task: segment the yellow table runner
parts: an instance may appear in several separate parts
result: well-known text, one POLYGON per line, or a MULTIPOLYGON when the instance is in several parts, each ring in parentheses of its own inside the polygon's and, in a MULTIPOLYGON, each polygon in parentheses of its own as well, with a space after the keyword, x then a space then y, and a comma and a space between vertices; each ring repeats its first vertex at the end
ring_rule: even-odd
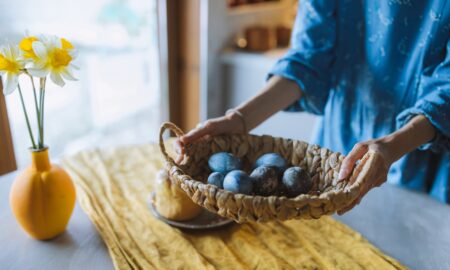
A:
POLYGON ((147 202, 154 183, 155 173, 164 165, 157 145, 141 145, 114 149, 85 151, 64 160, 63 165, 69 171, 77 187, 77 196, 82 208, 90 218, 105 241, 116 269, 289 269, 405 269, 397 261, 383 254, 356 232, 330 217, 324 217, 318 220, 297 220, 256 224, 233 225, 213 231, 191 232, 182 231, 166 224, 153 217, 147 207, 147 202))

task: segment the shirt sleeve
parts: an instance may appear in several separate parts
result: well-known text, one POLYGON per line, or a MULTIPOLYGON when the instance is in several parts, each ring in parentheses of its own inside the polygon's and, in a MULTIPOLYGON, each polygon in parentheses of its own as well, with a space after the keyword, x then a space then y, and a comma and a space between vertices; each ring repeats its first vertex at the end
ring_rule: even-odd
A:
POLYGON ((425 116, 436 129, 436 137, 430 142, 418 148, 424 150, 430 149, 435 152, 450 151, 450 40, 448 40, 446 48, 446 57, 442 62, 433 68, 427 68, 422 74, 418 90, 419 97, 414 106, 407 109, 398 115, 397 120, 397 127, 399 128, 405 124, 416 115, 420 114, 425 116))
POLYGON ((334 1, 320 0, 302 0, 299 4, 299 10, 297 15, 291 40, 291 47, 284 57, 281 58, 270 71, 268 77, 276 75, 295 81, 300 88, 303 94, 301 99, 295 102, 285 110, 289 111, 307 111, 316 114, 323 114, 330 90, 331 78, 330 68, 334 58, 334 53, 333 51, 336 38, 336 34, 335 5, 334 1))

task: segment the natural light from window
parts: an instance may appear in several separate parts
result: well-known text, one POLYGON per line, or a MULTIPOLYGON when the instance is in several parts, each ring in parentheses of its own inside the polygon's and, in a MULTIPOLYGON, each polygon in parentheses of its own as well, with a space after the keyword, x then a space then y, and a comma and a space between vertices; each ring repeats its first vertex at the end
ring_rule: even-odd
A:
MULTIPOLYGON (((75 74, 79 81, 67 83, 65 87, 61 88, 51 83, 47 83, 45 122, 45 139, 53 157, 76 152, 82 149, 114 145, 143 143, 156 139, 160 119, 161 103, 157 41, 156 14, 156 0, 80 0, 76 1, 62 0, 44 0, 38 1, 16 0, 0 2, 0 9, 5 11, 0 19, 2 27, 0 31, 2 41, 16 42, 24 36, 26 30, 31 34, 53 34, 64 37, 72 41, 79 51, 76 64, 81 69, 75 74)), ((15 92, 6 98, 18 166, 22 167, 30 163, 28 149, 30 143, 18 94, 15 92)), ((34 121, 32 93, 29 80, 25 76, 20 82, 28 104, 30 118, 34 121)))

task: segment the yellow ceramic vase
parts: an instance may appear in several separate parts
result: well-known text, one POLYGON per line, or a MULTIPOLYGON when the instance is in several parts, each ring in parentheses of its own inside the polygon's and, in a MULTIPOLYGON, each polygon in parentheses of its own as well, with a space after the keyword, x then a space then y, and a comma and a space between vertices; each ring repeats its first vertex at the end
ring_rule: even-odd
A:
POLYGON ((31 165, 22 172, 15 180, 11 188, 10 195, 10 204, 13 212, 18 222, 27 233, 32 237, 41 240, 45 240, 50 239, 60 234, 65 230, 73 210, 75 202, 75 188, 68 174, 61 168, 50 163, 48 152, 48 148, 44 148, 43 150, 31 150, 32 160, 31 165))

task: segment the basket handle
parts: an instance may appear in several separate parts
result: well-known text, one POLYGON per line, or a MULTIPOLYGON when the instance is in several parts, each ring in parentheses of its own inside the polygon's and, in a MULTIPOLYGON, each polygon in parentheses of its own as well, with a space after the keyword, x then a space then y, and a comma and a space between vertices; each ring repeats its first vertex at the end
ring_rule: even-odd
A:
POLYGON ((161 126, 159 136, 159 142, 160 150, 164 157, 166 161, 170 163, 173 166, 177 165, 176 164, 173 158, 169 156, 169 155, 166 150, 164 143, 163 136, 164 133, 167 129, 174 132, 178 138, 184 135, 183 131, 177 126, 174 124, 170 122, 164 122, 161 126))

